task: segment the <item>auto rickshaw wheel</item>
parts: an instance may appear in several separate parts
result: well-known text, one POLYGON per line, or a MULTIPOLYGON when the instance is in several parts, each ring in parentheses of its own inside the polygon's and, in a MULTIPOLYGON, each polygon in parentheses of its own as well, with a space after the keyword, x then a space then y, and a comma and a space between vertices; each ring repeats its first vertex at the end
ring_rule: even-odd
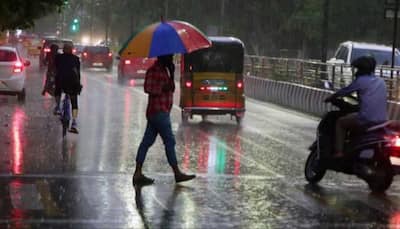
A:
POLYGON ((236 116, 236 121, 237 125, 241 125, 243 117, 236 115, 235 118, 236 116))
POLYGON ((188 123, 188 122, 190 114, 189 114, 186 112, 182 110, 181 112, 181 116, 183 125, 189 124, 188 123))

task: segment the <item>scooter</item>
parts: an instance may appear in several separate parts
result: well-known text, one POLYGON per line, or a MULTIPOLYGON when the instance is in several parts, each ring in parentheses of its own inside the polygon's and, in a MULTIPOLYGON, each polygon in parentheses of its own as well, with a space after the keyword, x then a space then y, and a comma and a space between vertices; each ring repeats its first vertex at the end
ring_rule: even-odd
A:
POLYGON ((308 182, 312 184, 317 184, 324 176, 327 170, 345 173, 351 175, 355 175, 365 181, 373 192, 384 192, 390 187, 394 176, 400 173, 400 133, 396 131, 399 125, 398 121, 390 121, 376 125, 366 127, 362 132, 350 132, 346 138, 344 157, 338 158, 333 157, 335 141, 335 129, 336 121, 341 117, 345 115, 359 110, 357 98, 350 96, 336 98, 330 101, 332 105, 338 108, 338 110, 333 110, 326 113, 321 120, 318 126, 316 139, 313 144, 309 147, 310 152, 305 165, 305 177, 308 182))

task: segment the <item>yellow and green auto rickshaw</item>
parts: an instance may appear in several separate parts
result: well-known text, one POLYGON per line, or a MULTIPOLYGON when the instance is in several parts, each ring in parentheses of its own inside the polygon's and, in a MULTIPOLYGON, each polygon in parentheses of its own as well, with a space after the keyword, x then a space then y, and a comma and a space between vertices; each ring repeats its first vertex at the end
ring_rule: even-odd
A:
POLYGON ((202 115, 203 119, 208 115, 224 115, 229 114, 235 117, 238 124, 240 124, 245 112, 245 103, 243 74, 244 52, 244 46, 243 42, 236 38, 230 37, 208 37, 212 43, 211 48, 202 49, 188 54, 184 54, 181 59, 181 76, 180 83, 181 91, 180 106, 182 110, 182 121, 185 125, 193 115, 202 115))

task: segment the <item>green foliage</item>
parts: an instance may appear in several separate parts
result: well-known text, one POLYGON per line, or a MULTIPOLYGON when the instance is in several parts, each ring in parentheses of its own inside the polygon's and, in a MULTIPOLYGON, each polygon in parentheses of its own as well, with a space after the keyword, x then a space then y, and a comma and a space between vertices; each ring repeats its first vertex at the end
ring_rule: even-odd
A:
POLYGON ((305 58, 320 58, 321 47, 323 12, 323 2, 329 1, 329 18, 328 45, 331 52, 342 41, 351 40, 390 44, 392 33, 392 21, 383 18, 384 0, 250 0, 246 1, 242 0, 126 0, 69 0, 68 5, 65 9, 65 19, 68 23, 75 17, 80 16, 80 31, 87 34, 91 27, 96 36, 107 33, 105 27, 108 27, 109 36, 120 45, 133 34, 135 34, 151 23, 159 21, 162 15, 167 19, 174 19, 188 21, 207 34, 213 31, 217 31, 219 35, 238 37, 245 42, 247 54, 292 57, 297 57, 298 52, 303 54, 305 58))
POLYGON ((12 29, 21 28, 28 28, 34 26, 34 20, 40 18, 48 13, 57 11, 64 1, 62 0, 2 0, 0 6, 0 30, 12 29))

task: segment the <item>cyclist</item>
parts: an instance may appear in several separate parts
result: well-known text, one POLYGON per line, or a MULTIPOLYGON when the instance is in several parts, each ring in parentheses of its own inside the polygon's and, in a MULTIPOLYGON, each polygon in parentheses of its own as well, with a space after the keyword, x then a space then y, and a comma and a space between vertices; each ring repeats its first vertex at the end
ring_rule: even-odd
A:
POLYGON ((69 95, 71 100, 72 110, 72 122, 70 132, 78 133, 77 123, 78 109, 78 96, 81 92, 82 86, 80 82, 80 63, 79 58, 72 53, 73 46, 69 44, 64 44, 63 49, 63 54, 58 54, 55 59, 55 63, 57 72, 56 77, 56 88, 55 92, 56 102, 56 106, 54 110, 54 114, 60 114, 60 107, 61 93, 63 92, 69 95))
POLYGON ((44 96, 46 92, 53 96, 54 96, 55 78, 56 71, 55 64, 55 56, 57 55, 58 49, 58 45, 54 44, 53 43, 50 47, 50 51, 47 55, 46 57, 46 61, 48 64, 48 68, 46 74, 46 78, 44 87, 42 91, 42 95, 44 96))

